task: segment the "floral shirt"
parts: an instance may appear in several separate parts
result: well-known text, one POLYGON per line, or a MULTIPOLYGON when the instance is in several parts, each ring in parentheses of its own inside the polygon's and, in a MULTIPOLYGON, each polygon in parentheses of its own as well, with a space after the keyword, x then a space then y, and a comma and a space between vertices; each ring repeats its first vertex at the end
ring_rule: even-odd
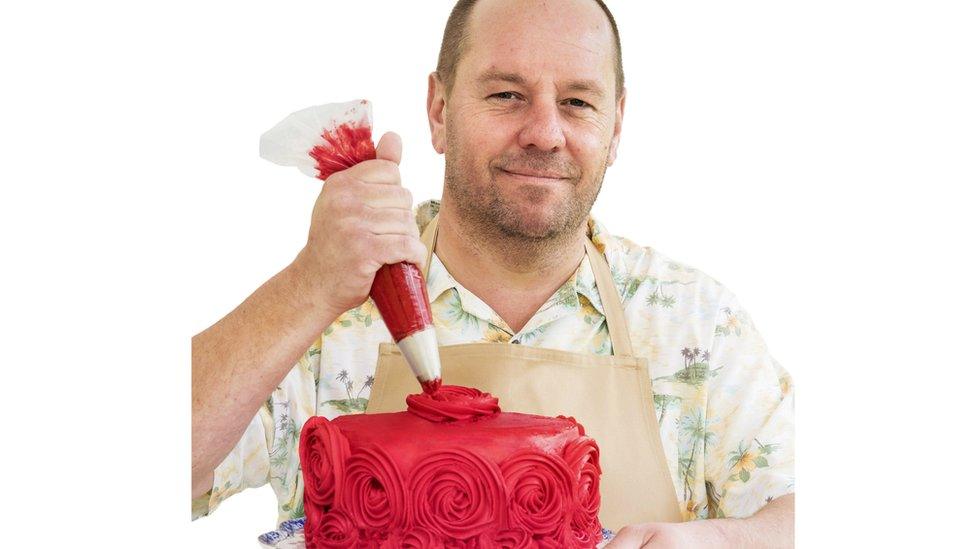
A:
MULTIPOLYGON (((647 357, 654 388, 654 405, 671 476, 685 519, 750 516, 774 498, 794 491, 794 393, 791 377, 769 353, 765 343, 736 297, 717 281, 702 272, 672 260, 653 249, 607 233, 601 224, 589 219, 591 239, 607 259, 621 298, 635 355, 647 357)), ((369 300, 339 317, 319 337, 277 387, 251 421, 238 444, 215 470, 212 491, 193 501, 193 519, 209 514, 226 498, 245 489, 270 484, 277 496, 279 521, 303 516, 303 486, 297 449, 300 428, 314 414, 331 419, 343 414, 363 413, 368 402, 380 343, 393 341, 373 303, 369 300)), ((582 353, 609 354, 611 349, 601 303, 588 261, 544 304, 517 334, 486 303, 457 283, 434 254, 426 283, 440 345, 479 342, 507 342, 582 353)), ((422 231, 440 206, 432 200, 417 207, 417 221, 422 231)))

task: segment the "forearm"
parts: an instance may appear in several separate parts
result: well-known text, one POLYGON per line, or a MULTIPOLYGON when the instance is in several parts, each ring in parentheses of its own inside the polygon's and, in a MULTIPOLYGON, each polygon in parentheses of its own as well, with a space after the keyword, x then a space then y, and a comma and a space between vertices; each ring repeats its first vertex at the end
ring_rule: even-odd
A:
POLYGON ((322 332, 341 312, 330 310, 321 300, 315 299, 315 281, 295 261, 264 284, 228 315, 206 330, 195 336, 192 341, 192 472, 194 497, 206 492, 212 481, 211 473, 234 447, 258 409, 308 348, 322 332))
POLYGON ((794 547, 794 494, 789 494, 774 499, 752 516, 744 519, 714 519, 699 522, 716 532, 723 547, 775 548, 794 547))

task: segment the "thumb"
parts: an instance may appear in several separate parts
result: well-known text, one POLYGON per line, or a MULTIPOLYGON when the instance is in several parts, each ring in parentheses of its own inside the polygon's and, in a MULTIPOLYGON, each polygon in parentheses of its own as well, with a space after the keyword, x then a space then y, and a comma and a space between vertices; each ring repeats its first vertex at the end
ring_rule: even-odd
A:
POLYGON ((393 132, 386 132, 380 139, 376 147, 376 158, 379 159, 391 161, 397 164, 400 162, 402 153, 402 141, 399 135, 393 132))

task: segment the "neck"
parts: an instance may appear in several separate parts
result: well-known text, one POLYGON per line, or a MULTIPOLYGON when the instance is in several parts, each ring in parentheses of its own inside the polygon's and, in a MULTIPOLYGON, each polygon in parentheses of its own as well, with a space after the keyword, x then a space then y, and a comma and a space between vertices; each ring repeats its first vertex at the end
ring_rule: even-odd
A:
POLYGON ((489 234, 460 220, 455 209, 445 202, 440 207, 436 253, 450 273, 460 284, 483 300, 517 333, 540 307, 576 272, 585 253, 586 223, 564 237, 538 242, 512 238, 501 233, 489 234))

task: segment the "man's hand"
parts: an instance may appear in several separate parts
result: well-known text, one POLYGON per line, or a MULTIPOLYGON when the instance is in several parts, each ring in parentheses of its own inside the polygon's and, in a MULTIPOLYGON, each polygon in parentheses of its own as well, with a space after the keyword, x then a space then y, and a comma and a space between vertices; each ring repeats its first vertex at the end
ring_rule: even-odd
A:
POLYGON ((426 260, 426 250, 421 242, 412 210, 412 194, 400 184, 399 164, 402 146, 399 136, 391 132, 382 136, 376 148, 377 159, 362 162, 348 169, 332 174, 324 184, 313 210, 308 242, 297 258, 295 263, 319 298, 333 310, 340 312, 356 307, 365 301, 377 270, 384 265, 406 261, 421 265, 426 260))
POLYGON ((405 261, 421 264, 427 252, 418 237, 410 193, 400 185, 399 168, 401 141, 396 134, 385 134, 377 146, 377 158, 333 174, 324 185, 314 207, 308 242, 292 263, 261 286, 232 312, 192 339, 192 496, 197 497, 213 485, 213 472, 241 438, 254 414, 323 330, 341 314, 366 300, 375 272, 384 264, 405 261))
POLYGON ((705 521, 697 521, 682 523, 649 523, 623 527, 606 547, 606 549, 660 549, 709 548, 726 547, 730 545, 705 521))
POLYGON ((700 547, 717 548, 737 547, 760 548, 781 548, 794 546, 794 494, 789 494, 774 499, 752 516, 744 519, 714 519, 677 523, 650 523, 623 527, 605 549, 635 549, 696 548, 700 547))

